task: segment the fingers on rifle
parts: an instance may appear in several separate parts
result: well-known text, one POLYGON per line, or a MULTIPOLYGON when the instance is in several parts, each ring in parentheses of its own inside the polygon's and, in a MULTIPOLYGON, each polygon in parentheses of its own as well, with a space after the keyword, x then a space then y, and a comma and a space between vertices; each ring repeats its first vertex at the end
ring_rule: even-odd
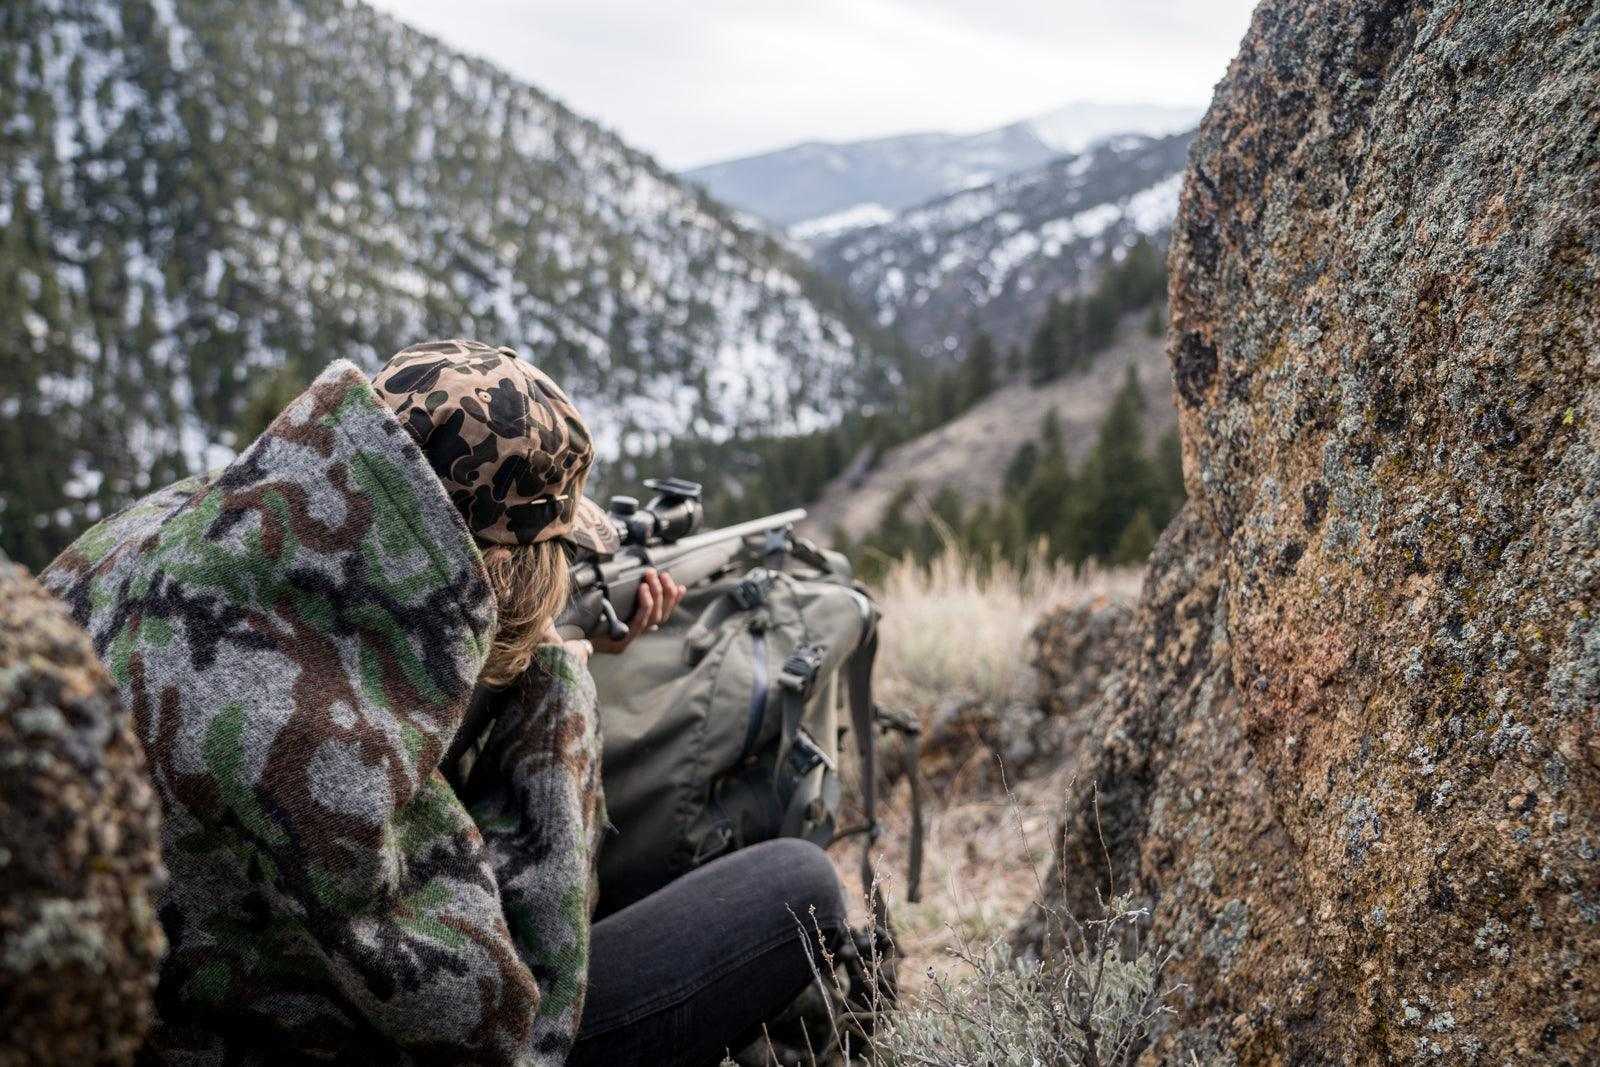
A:
POLYGON ((653 623, 653 611, 660 598, 660 580, 655 570, 646 571, 639 588, 635 613, 630 623, 630 629, 646 628, 653 623))
POLYGON ((662 585, 662 597, 656 614, 655 625, 665 622, 672 614, 683 595, 683 587, 676 582, 669 573, 663 573, 661 577, 662 585))

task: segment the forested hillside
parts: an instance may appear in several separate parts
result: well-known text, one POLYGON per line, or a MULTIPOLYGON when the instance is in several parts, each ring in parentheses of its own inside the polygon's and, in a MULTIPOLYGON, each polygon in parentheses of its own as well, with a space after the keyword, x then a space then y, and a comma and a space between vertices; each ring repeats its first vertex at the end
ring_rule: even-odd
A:
POLYGON ((611 135, 533 88, 355 3, 338 0, 10 0, 0 11, 0 306, 0 548, 37 567, 89 520, 157 483, 214 462, 240 443, 237 432, 331 359, 348 356, 369 365, 426 336, 467 335, 520 347, 573 390, 610 450, 687 429, 715 436, 736 427, 803 428, 830 421, 902 373, 894 344, 877 337, 776 241, 736 225, 726 212, 611 135))
POLYGON ((1111 249, 1092 268, 1093 285, 1048 299, 1042 319, 1027 342, 1002 349, 982 330, 947 360, 926 362, 892 405, 850 412, 835 425, 800 435, 736 435, 722 441, 684 435, 661 449, 623 455, 596 487, 600 492, 626 488, 643 476, 671 473, 707 483, 707 511, 716 522, 804 505, 811 510, 806 532, 853 553, 870 578, 888 561, 908 556, 925 563, 954 535, 972 555, 1023 563, 1043 544, 1048 558, 1080 564, 1087 560, 1138 562, 1184 499, 1170 371, 1163 353, 1165 270, 1158 247, 1141 237, 1111 249))

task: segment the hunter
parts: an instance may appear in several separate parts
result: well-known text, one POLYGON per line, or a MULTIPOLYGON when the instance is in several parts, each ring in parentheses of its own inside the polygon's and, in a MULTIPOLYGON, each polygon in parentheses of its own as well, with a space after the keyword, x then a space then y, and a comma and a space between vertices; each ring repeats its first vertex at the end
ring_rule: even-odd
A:
MULTIPOLYGON (((552 625, 567 592, 567 543, 603 546, 612 528, 583 491, 595 450, 580 414, 556 383, 509 350, 452 340, 398 353, 371 381, 351 362, 334 362, 227 468, 164 488, 85 533, 43 575, 92 635, 134 720, 162 806, 165 882, 159 916, 170 946, 159 976, 157 1021, 142 1058, 153 1063, 705 1064, 743 1046, 813 978, 807 948, 845 930, 841 885, 822 850, 789 838, 738 851, 591 925, 604 814, 590 642, 559 640, 552 625), (477 686, 515 688, 460 789, 449 786, 438 765, 477 686)), ((649 576, 632 632, 661 623, 684 592, 668 575, 649 576)))

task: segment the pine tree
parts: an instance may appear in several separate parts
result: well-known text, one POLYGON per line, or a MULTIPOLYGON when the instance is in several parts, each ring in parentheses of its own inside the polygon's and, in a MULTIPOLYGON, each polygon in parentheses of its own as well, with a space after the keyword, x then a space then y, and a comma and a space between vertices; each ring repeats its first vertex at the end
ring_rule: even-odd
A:
POLYGON ((990 558, 996 550, 994 523, 994 507, 989 501, 983 500, 971 509, 961 527, 960 534, 961 542, 968 557, 976 559, 990 558))
POLYGON ((1065 542, 1067 519, 1076 488, 1065 452, 1063 433, 1058 413, 1052 407, 1041 420, 1039 435, 1038 457, 1028 481, 1020 495, 1020 516, 1027 541, 1045 538, 1058 555, 1065 542))
POLYGON ((1040 457, 1040 446, 1035 440, 1026 440, 1019 446, 1006 466, 1003 476, 1003 487, 1008 494, 1023 490, 1031 479, 1040 457))
POLYGON ((1020 345, 1013 344, 1008 351, 1006 358, 1006 371, 1008 379, 1023 379, 1027 377, 1028 369, 1027 355, 1025 349, 1020 345))
POLYGON ((1040 419, 1039 438, 1041 452, 1047 457, 1064 459, 1064 433, 1058 410, 1052 406, 1040 419))
POLYGON ((993 340, 986 332, 979 330, 968 347, 965 369, 966 385, 965 392, 967 407, 975 404, 993 392, 996 384, 998 360, 993 340))
POLYGON ((1082 351, 1085 356, 1097 354, 1109 346, 1114 339, 1121 308, 1120 300, 1115 292, 1101 289, 1081 301, 1082 308, 1081 323, 1082 351))
POLYGON ((1120 565, 1141 564, 1148 558, 1154 547, 1157 535, 1154 523, 1148 510, 1141 508, 1135 515, 1133 520, 1124 529, 1111 555, 1112 562, 1120 565))
POLYGON ((1017 500, 1011 499, 1000 504, 995 511, 993 538, 996 558, 1005 560, 1017 565, 1023 563, 1031 547, 1031 540, 1026 528, 1021 505, 1017 500))
POLYGON ((965 506, 960 493, 952 485, 944 485, 935 495, 929 505, 929 516, 918 544, 918 561, 926 563, 942 551, 948 538, 952 536, 959 539, 966 525, 964 520, 965 506))
POLYGON ((1145 326, 1146 335, 1152 338, 1161 338, 1165 332, 1167 321, 1167 310, 1164 302, 1156 301, 1151 304, 1146 317, 1145 326))
POLYGON ((1132 366, 1102 421, 1097 437, 1077 482, 1077 492, 1071 508, 1066 554, 1077 563, 1092 557, 1111 559, 1125 530, 1158 492, 1145 451, 1143 428, 1143 396, 1132 366))
POLYGON ((878 528, 869 539, 870 547, 875 549, 888 559, 897 559, 912 551, 917 541, 919 512, 917 487, 915 483, 908 481, 899 488, 886 506, 878 528))
POLYGON ((1140 236, 1126 251, 1121 261, 1106 270, 1101 289, 1112 290, 1118 299, 1121 309, 1133 311, 1165 296, 1166 278, 1165 265, 1160 254, 1148 238, 1140 236))
POLYGON ((1055 310, 1052 330, 1057 352, 1057 366, 1059 376, 1075 373, 1089 366, 1093 351, 1089 347, 1085 324, 1085 298, 1079 296, 1061 302, 1055 310))
POLYGON ((1047 382, 1059 376, 1061 371, 1057 332, 1060 315, 1061 302, 1058 298, 1051 301, 1045 314, 1030 340, 1027 359, 1029 379, 1036 384, 1047 382))

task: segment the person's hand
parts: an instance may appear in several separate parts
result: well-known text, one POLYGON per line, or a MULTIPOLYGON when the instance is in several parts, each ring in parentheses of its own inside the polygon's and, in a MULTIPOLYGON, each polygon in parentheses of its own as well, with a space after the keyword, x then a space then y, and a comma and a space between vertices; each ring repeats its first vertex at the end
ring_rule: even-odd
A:
POLYGON ((629 634, 619 641, 606 637, 596 637, 593 641, 595 651, 610 654, 620 654, 642 633, 658 628, 675 610, 686 592, 685 587, 674 581, 669 574, 648 568, 644 573, 639 587, 634 615, 628 622, 629 634))
POLYGON ((541 635, 541 644, 561 646, 585 666, 594 650, 594 645, 589 639, 576 639, 568 640, 562 638, 552 622, 547 624, 545 629, 541 635))

